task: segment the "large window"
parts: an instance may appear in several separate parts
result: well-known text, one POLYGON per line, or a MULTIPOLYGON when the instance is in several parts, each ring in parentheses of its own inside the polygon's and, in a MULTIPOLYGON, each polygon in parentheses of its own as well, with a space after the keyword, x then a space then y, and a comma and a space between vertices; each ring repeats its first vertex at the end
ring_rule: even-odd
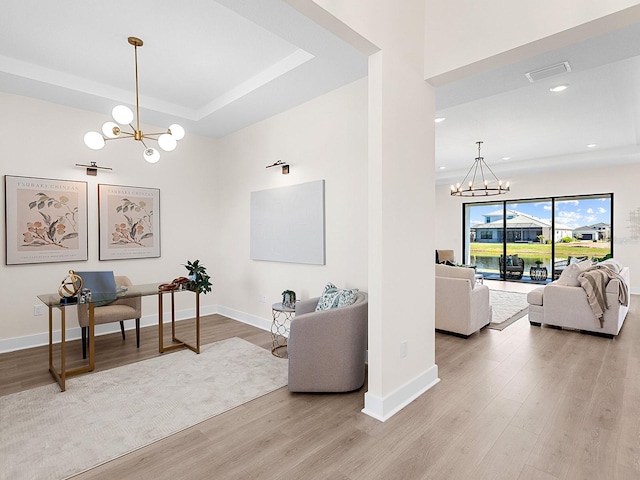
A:
POLYGON ((597 259, 613 254, 613 194, 600 194, 562 197, 469 203, 464 204, 464 263, 476 266, 477 272, 488 278, 544 283, 558 277, 568 264, 586 258, 597 259))

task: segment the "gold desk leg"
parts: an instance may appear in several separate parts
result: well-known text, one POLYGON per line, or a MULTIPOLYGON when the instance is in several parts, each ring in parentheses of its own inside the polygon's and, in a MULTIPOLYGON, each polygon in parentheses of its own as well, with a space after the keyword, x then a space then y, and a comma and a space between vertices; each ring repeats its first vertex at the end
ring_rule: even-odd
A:
POLYGON ((196 349, 196 353, 200 354, 200 309, 199 292, 196 292, 196 343, 197 341, 196 349))
POLYGON ((163 293, 159 291, 158 296, 158 312, 159 322, 158 326, 159 334, 159 352, 162 353, 164 352, 163 343, 163 293))
POLYGON ((49 352, 48 350, 49 358, 49 372, 53 372, 54 368, 53 363, 53 313, 53 307, 49 306, 49 318, 48 316, 49 323, 49 352))
POLYGON ((95 312, 93 303, 90 303, 89 306, 89 367, 89 371, 93 371, 95 366, 95 318, 94 316, 95 312))
POLYGON ((65 391, 64 365, 60 373, 56 369, 54 365, 53 358, 53 307, 49 306, 49 371, 54 379, 59 385, 61 391, 65 391))
MULTIPOLYGON (((159 300, 159 310, 158 314, 159 320, 159 352, 162 353, 180 348, 184 348, 185 345, 182 343, 175 343, 164 347, 163 307, 163 292, 158 292, 159 300)), ((172 323, 172 340, 179 341, 175 337, 175 320, 174 297, 174 292, 171 290, 172 323)))
POLYGON ((172 337, 173 344, 168 346, 164 346, 163 341, 162 310, 162 293, 158 292, 159 298, 159 348, 161 353, 172 350, 184 348, 188 348, 196 353, 200 354, 200 316, 199 293, 196 292, 196 345, 194 346, 176 337, 175 328, 175 299, 174 292, 172 289, 171 294, 171 315, 172 337))
POLYGON ((174 290, 171 290, 171 319, 172 339, 174 341, 176 341, 175 324, 175 313, 174 290))
POLYGON ((59 307, 61 314, 61 344, 60 349, 61 363, 61 367, 60 371, 56 370, 53 361, 53 307, 49 307, 49 371, 59 385, 62 392, 66 391, 66 378, 72 376, 89 372, 94 370, 95 362, 94 325, 95 327, 94 310, 94 304, 89 304, 89 364, 75 369, 69 370, 66 369, 66 306, 59 307))
POLYGON ((65 318, 66 308, 61 308, 61 370, 60 374, 61 380, 61 390, 65 392, 66 374, 66 323, 65 318))
MULTIPOLYGON (((164 352, 183 348, 188 347, 185 343, 176 338, 175 331, 175 314, 174 291, 172 290, 170 291, 171 297, 171 338, 174 343, 168 346, 164 346, 162 338, 161 341, 161 352, 164 352)), ((160 330, 162 333, 162 326, 160 330)), ((163 295, 160 292, 159 295, 163 295)), ((162 304, 160 302, 160 307, 162 304)))

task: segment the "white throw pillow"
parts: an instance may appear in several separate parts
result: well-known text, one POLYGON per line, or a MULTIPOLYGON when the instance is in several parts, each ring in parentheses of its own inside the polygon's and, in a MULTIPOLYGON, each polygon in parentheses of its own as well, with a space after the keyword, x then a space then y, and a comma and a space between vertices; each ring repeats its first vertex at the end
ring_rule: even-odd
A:
POLYGON ((587 259, 577 263, 577 264, 582 271, 583 271, 592 266, 593 265, 593 261, 589 259, 587 259))
POLYGON ((578 281, 578 277, 583 271, 583 270, 578 263, 576 263, 567 266, 562 272, 560 276, 557 281, 557 285, 576 287, 580 286, 580 282, 578 281))

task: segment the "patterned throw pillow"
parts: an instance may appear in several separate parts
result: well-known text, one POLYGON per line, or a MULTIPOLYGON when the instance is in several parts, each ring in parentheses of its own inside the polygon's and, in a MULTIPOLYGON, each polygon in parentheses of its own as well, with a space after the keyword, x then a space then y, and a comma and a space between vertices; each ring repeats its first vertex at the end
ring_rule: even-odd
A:
POLYGON ((319 299, 316 309, 316 311, 326 310, 350 305, 354 303, 359 289, 351 289, 347 290, 339 289, 333 284, 329 282, 326 285, 322 294, 319 299))

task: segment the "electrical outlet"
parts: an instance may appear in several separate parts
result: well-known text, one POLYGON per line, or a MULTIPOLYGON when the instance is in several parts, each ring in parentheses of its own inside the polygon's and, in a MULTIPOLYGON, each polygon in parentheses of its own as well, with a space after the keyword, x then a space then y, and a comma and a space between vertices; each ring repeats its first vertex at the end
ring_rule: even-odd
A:
POLYGON ((406 341, 402 341, 400 344, 400 358, 404 358, 407 356, 408 350, 408 342, 406 341))
POLYGON ((260 294, 259 297, 259 302, 262 303, 266 303, 266 295, 264 294, 260 294))
POLYGON ((33 315, 36 316, 40 316, 44 315, 44 311, 45 307, 44 305, 34 305, 33 310, 33 315))

